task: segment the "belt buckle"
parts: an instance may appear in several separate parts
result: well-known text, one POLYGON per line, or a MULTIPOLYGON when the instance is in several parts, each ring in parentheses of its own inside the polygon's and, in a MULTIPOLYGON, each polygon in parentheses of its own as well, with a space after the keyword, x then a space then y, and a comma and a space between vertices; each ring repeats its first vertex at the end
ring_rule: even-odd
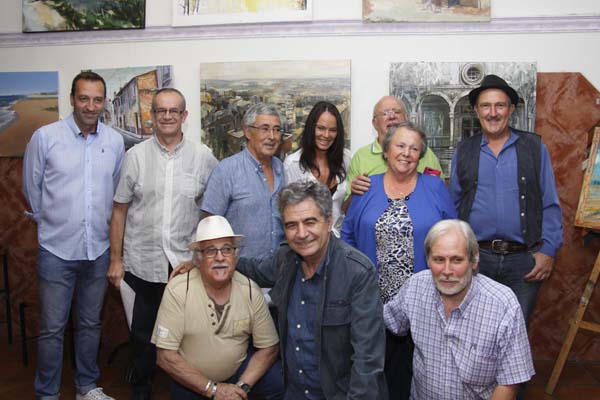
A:
POLYGON ((504 241, 499 239, 494 239, 496 240, 492 240, 491 247, 492 252, 493 252, 501 254, 506 254, 507 252, 506 246, 503 246, 504 241))

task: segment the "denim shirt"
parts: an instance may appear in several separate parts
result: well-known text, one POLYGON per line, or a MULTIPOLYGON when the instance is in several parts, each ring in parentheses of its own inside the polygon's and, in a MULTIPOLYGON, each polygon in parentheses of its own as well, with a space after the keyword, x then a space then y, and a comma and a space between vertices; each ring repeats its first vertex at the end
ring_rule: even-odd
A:
MULTIPOLYGON (((383 309, 379 294, 375 270, 369 259, 362 253, 331 235, 324 261, 323 283, 319 294, 315 317, 315 342, 321 388, 326 399, 357 399, 388 400, 388 391, 383 372, 385 352, 385 329, 383 319, 383 309)), ((297 264, 299 256, 284 242, 273 258, 262 261, 254 259, 240 258, 236 268, 262 287, 273 287, 269 293, 277 310, 281 358, 287 361, 288 319, 291 291, 298 268, 297 264)), ((293 372, 284 362, 284 379, 287 385, 293 372)))

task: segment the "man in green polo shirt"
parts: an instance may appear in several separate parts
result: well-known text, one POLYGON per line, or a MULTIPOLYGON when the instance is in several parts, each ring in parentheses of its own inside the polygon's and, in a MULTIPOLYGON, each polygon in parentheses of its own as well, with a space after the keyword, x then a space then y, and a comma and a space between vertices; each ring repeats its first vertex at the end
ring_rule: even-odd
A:
MULTIPOLYGON (((383 96, 376 104, 373 111, 372 123, 378 135, 376 140, 369 144, 358 149, 352 157, 347 175, 347 179, 350 184, 347 185, 346 199, 347 201, 352 193, 361 194, 367 191, 370 185, 370 181, 369 176, 386 172, 387 165, 382 156, 382 152, 381 143, 386 132, 389 128, 407 120, 406 115, 406 107, 400 100, 392 96, 383 96)), ((435 175, 440 176, 440 178, 445 179, 441 166, 437 157, 432 150, 428 147, 426 153, 420 160, 417 168, 418 172, 424 172, 435 175)))

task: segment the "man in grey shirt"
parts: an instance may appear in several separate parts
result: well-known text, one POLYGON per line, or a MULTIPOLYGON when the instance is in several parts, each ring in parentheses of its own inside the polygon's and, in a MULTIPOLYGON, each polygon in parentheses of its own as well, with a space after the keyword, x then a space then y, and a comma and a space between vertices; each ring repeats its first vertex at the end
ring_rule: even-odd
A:
POLYGON ((177 89, 165 88, 158 91, 153 98, 152 110, 156 134, 148 140, 130 149, 127 153, 114 201, 110 232, 111 251, 108 278, 115 287, 119 287, 122 279, 136 292, 130 334, 133 348, 133 399, 151 399, 151 379, 156 363, 156 349, 150 341, 157 313, 170 269, 192 256, 186 245, 193 240, 195 229, 200 219, 199 205, 209 176, 218 162, 206 146, 188 140, 183 136, 182 125, 188 116, 183 95, 177 89))

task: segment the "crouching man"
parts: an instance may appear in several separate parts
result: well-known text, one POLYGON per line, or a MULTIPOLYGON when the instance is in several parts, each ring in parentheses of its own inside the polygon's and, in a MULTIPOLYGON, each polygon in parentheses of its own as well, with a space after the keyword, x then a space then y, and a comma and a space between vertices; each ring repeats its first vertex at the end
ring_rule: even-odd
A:
POLYGON ((283 384, 280 362, 273 364, 277 357, 279 340, 266 303, 260 289, 254 282, 235 271, 242 235, 236 235, 225 218, 221 216, 209 216, 198 223, 196 241, 188 245, 193 252, 193 263, 197 267, 172 279, 167 286, 159 310, 152 339, 157 348, 157 364, 172 377, 171 399, 247 399, 250 390, 262 399, 279 399, 283 397, 283 384))
POLYGON ((463 400, 478 399, 506 400, 515 398, 519 384, 530 380, 534 371, 524 318, 519 303, 511 289, 477 273, 479 250, 476 238, 468 224, 458 220, 443 220, 433 226, 425 239, 425 249, 429 269, 413 275, 401 288, 397 295, 384 306, 384 319, 389 330, 398 335, 404 335, 410 328, 415 345, 411 391, 411 399, 463 400))

